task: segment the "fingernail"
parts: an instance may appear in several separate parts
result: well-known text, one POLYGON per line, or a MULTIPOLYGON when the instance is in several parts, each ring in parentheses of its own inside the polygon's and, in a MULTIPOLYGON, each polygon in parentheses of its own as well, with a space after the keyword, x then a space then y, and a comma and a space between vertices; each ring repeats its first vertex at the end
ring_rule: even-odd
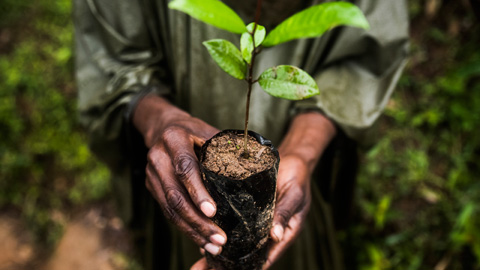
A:
POLYGON ((218 255, 220 253, 221 249, 220 247, 211 243, 207 243, 204 247, 204 249, 213 255, 218 255))
POLYGON ((208 202, 202 202, 200 206, 202 212, 208 217, 213 217, 215 214, 216 210, 212 203, 208 202))
POLYGON ((226 238, 219 234, 215 234, 211 236, 210 235, 210 240, 216 244, 220 245, 224 245, 226 242, 226 238))
POLYGON ((283 227, 280 225, 275 225, 273 231, 273 232, 276 237, 278 241, 281 241, 283 237, 284 231, 283 227))

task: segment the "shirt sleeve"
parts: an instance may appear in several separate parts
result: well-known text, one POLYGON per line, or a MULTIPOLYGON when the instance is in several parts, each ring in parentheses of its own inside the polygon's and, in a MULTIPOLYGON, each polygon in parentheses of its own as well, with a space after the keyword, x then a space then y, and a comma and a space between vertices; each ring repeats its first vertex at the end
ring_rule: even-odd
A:
POLYGON ((369 145, 374 124, 381 114, 391 95, 405 65, 408 52, 408 14, 406 1, 401 0, 362 0, 354 2, 364 13, 370 25, 370 30, 347 27, 338 28, 316 41, 313 46, 314 50, 306 65, 306 71, 311 70, 322 94, 312 98, 294 103, 295 111, 310 109, 320 110, 337 124, 347 135, 361 144, 369 145))
POLYGON ((117 167, 124 157, 127 150, 127 134, 126 130, 129 123, 129 107, 138 95, 147 91, 155 91, 159 94, 168 94, 169 90, 162 82, 166 75, 166 67, 162 37, 161 28, 156 26, 152 13, 155 8, 152 1, 140 1, 128 0, 116 1, 74 0, 75 47, 76 59, 75 69, 78 91, 78 104, 80 115, 80 121, 87 129, 92 150, 103 160, 112 167, 117 167))

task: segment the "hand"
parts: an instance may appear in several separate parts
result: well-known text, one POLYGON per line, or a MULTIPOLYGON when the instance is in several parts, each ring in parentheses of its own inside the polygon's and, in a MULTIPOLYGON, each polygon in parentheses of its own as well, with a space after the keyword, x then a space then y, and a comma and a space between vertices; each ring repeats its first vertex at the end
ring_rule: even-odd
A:
POLYGON ((267 259, 263 269, 268 269, 283 253, 293 242, 299 234, 309 210, 311 201, 310 178, 317 163, 323 151, 331 140, 336 135, 336 130, 332 122, 317 112, 310 112, 296 116, 288 132, 279 148, 280 158, 280 163, 277 181, 277 200, 271 232, 271 236, 275 242, 269 251, 267 259))
POLYGON ((275 242, 270 249, 268 257, 264 267, 266 270, 271 264, 277 260, 286 249, 296 238, 301 230, 304 221, 309 210, 311 201, 310 182, 310 176, 307 164, 302 159, 292 155, 281 156, 279 170, 277 180, 277 204, 276 204, 271 235, 275 242))
POLYGON ((198 245, 214 255, 221 253, 221 248, 226 242, 226 234, 207 217, 214 217, 216 210, 216 205, 205 188, 201 179, 198 163, 194 150, 195 146, 200 147, 208 139, 219 131, 199 119, 193 117, 159 97, 155 96, 147 96, 140 101, 133 116, 133 123, 143 136, 146 145, 149 149, 148 157, 146 186, 160 205, 164 215, 184 233, 188 236, 198 245))

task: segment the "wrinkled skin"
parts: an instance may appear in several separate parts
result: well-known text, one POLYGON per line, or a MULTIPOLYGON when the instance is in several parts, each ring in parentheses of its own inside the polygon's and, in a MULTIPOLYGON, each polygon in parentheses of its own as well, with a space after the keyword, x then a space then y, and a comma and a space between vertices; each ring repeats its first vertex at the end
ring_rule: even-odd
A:
MULTIPOLYGON (((133 118, 134 125, 142 134, 149 151, 148 158, 146 186, 160 205, 166 217, 195 242, 201 249, 216 255, 221 253, 221 249, 227 240, 225 233, 208 218, 215 215, 215 204, 203 185, 200 175, 198 164, 194 151, 195 146, 200 147, 204 142, 217 133, 217 129, 175 107, 160 97, 148 96, 140 101, 133 118)), ((323 151, 336 133, 335 126, 321 114, 316 112, 297 114, 279 148, 281 158, 277 182, 277 201, 271 234, 275 242, 270 251, 264 269, 268 269, 295 240, 301 229, 311 203, 310 177, 323 151)), ((191 267, 196 270, 208 269, 206 259, 202 258, 191 267)))
POLYGON ((193 117, 172 105, 163 99, 155 96, 147 96, 140 101, 134 114, 133 121, 135 126, 143 136, 146 145, 149 149, 146 173, 147 177, 146 182, 147 187, 159 204, 165 216, 183 232, 187 235, 198 245, 208 250, 212 253, 219 253, 226 240, 226 234, 208 218, 214 216, 216 209, 215 203, 206 190, 201 179, 197 160, 194 150, 195 146, 200 147, 208 139, 219 131, 199 119, 193 117))

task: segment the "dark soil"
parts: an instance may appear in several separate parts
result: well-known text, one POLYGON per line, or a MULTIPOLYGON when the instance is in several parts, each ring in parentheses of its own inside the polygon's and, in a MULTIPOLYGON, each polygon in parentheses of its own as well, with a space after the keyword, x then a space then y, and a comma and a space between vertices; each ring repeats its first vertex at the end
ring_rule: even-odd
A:
POLYGON ((215 269, 222 270, 259 270, 265 262, 269 245, 269 233, 272 222, 275 202, 276 178, 278 172, 279 158, 278 151, 272 146, 270 141, 253 132, 249 132, 248 144, 249 158, 245 158, 243 146, 243 132, 238 130, 224 130, 205 143, 200 151, 201 171, 205 187, 217 205, 217 214, 211 219, 226 233, 228 241, 224 246, 222 253, 214 257, 207 252, 206 255, 208 264, 215 269))
POLYGON ((225 134, 213 139, 206 150, 205 158, 202 163, 204 167, 213 172, 226 177, 237 180, 242 180, 247 178, 252 175, 268 169, 272 167, 275 161, 275 157, 269 146, 263 146, 252 137, 248 136, 247 148, 249 152, 249 158, 244 158, 243 139, 243 135, 239 136, 235 134, 225 134))

